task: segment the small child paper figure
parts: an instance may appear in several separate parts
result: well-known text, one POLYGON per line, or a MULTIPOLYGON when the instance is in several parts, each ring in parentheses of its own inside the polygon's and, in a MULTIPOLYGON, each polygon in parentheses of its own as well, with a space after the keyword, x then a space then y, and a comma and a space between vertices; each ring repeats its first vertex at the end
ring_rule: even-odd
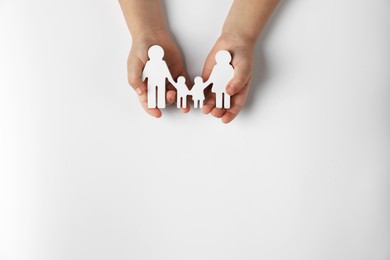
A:
POLYGON ((230 109, 230 97, 226 91, 226 87, 229 82, 234 76, 234 69, 230 63, 232 59, 231 55, 227 50, 222 50, 217 52, 216 57, 216 64, 213 69, 209 78, 205 84, 207 85, 213 84, 211 91, 216 94, 216 107, 221 108, 230 109))
POLYGON ((177 108, 186 108, 187 106, 187 96, 190 92, 185 82, 186 82, 186 80, 184 76, 180 76, 177 81, 177 83, 173 84, 177 91, 177 108))
POLYGON ((157 45, 151 46, 148 51, 148 55, 149 59, 146 63, 144 69, 142 73, 142 81, 145 81, 146 77, 148 80, 147 84, 148 98, 148 108, 156 108, 156 106, 159 108, 165 108, 166 104, 166 78, 173 85, 175 83, 170 72, 168 67, 166 63, 163 59, 164 55, 164 51, 163 48, 157 45), (156 91, 157 93, 157 103, 156 100, 156 91))
POLYGON ((205 100, 204 90, 207 86, 206 83, 204 83, 202 78, 198 76, 198 77, 195 78, 195 83, 192 89, 191 90, 192 98, 194 102, 194 108, 202 108, 203 106, 204 98, 205 100))

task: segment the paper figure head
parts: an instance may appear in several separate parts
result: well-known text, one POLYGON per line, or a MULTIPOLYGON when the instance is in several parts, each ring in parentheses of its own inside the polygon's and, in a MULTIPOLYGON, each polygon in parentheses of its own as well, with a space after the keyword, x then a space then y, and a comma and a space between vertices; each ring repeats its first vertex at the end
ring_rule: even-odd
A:
POLYGON ((177 83, 184 84, 185 84, 186 80, 184 76, 180 76, 179 78, 178 76, 177 83))
POLYGON ((203 81, 202 77, 198 76, 197 77, 196 76, 194 80, 195 84, 202 84, 203 82, 203 81))
POLYGON ((230 63, 232 59, 231 55, 228 51, 224 50, 221 50, 217 52, 216 56, 215 60, 216 58, 216 63, 219 64, 230 64, 230 63))
POLYGON ((153 45, 153 46, 149 48, 148 53, 148 55, 149 59, 154 60, 159 60, 163 59, 164 55, 164 51, 163 48, 157 45, 153 45))

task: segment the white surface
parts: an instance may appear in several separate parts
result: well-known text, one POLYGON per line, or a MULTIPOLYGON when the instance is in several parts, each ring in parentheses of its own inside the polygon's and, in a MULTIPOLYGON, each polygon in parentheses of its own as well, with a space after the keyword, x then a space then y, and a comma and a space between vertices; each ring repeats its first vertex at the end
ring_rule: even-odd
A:
MULTIPOLYGON (((116 1, 0 0, 0 260, 157 259, 213 259, 390 260, 390 161, 390 104, 389 99, 390 73, 390 2, 386 0, 295 0, 285 1, 277 11, 257 47, 254 87, 245 111, 231 125, 223 125, 219 120, 203 116, 198 110, 184 116, 175 109, 168 109, 161 120, 152 119, 142 111, 135 94, 126 84, 126 59, 130 44, 127 29, 116 1)), ((200 75, 204 60, 218 35, 230 2, 225 0, 199 1, 166 0, 171 27, 185 55, 191 77, 200 75)))

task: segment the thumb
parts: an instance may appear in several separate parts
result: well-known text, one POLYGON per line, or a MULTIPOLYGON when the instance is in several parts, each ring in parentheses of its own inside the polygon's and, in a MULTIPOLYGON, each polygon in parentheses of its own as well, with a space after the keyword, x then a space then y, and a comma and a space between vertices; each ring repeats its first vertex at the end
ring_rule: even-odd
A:
POLYGON ((227 93, 231 96, 232 96, 238 93, 248 82, 251 76, 252 66, 250 62, 248 61, 242 61, 244 62, 239 62, 234 68, 234 75, 233 77, 228 84, 226 88, 227 93))
POLYGON ((127 63, 128 75, 128 82, 131 87, 135 90, 138 95, 142 95, 146 90, 145 84, 144 83, 142 79, 142 71, 144 67, 144 63, 138 58, 136 57, 130 56, 127 63))
POLYGON ((202 75, 203 80, 207 81, 209 78, 213 69, 214 65, 216 64, 215 59, 215 51, 211 51, 209 55, 207 57, 204 64, 202 75))

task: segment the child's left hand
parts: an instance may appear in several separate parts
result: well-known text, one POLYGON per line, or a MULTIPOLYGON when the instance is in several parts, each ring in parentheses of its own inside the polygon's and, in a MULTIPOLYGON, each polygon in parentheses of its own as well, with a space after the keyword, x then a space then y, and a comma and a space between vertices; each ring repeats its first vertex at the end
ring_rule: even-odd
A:
MULTIPOLYGON (((140 103, 146 112, 152 116, 158 118, 162 116, 162 111, 158 108, 148 108, 147 103, 147 86, 142 77, 142 71, 148 59, 147 54, 149 47, 156 44, 162 46, 165 52, 164 60, 165 60, 169 68, 173 78, 169 78, 168 80, 171 84, 167 85, 166 99, 167 105, 173 104, 176 100, 176 88, 172 87, 177 83, 173 79, 183 76, 188 77, 179 49, 166 31, 145 32, 141 35, 133 35, 132 47, 128 59, 128 79, 130 86, 132 86, 138 95, 140 103)), ((189 111, 189 107, 181 109, 185 113, 189 111)))
POLYGON ((208 79, 215 64, 215 55, 220 50, 228 50, 232 55, 232 61, 231 63, 235 71, 233 79, 229 83, 226 90, 231 97, 231 108, 227 109, 220 109, 215 107, 215 94, 211 93, 207 95, 205 103, 202 109, 203 113, 207 114, 211 113, 214 117, 221 118, 223 123, 229 123, 237 116, 245 104, 251 83, 252 79, 253 56, 254 50, 254 43, 245 39, 239 35, 226 33, 223 33, 219 38, 205 61, 202 77, 206 80, 208 79))

